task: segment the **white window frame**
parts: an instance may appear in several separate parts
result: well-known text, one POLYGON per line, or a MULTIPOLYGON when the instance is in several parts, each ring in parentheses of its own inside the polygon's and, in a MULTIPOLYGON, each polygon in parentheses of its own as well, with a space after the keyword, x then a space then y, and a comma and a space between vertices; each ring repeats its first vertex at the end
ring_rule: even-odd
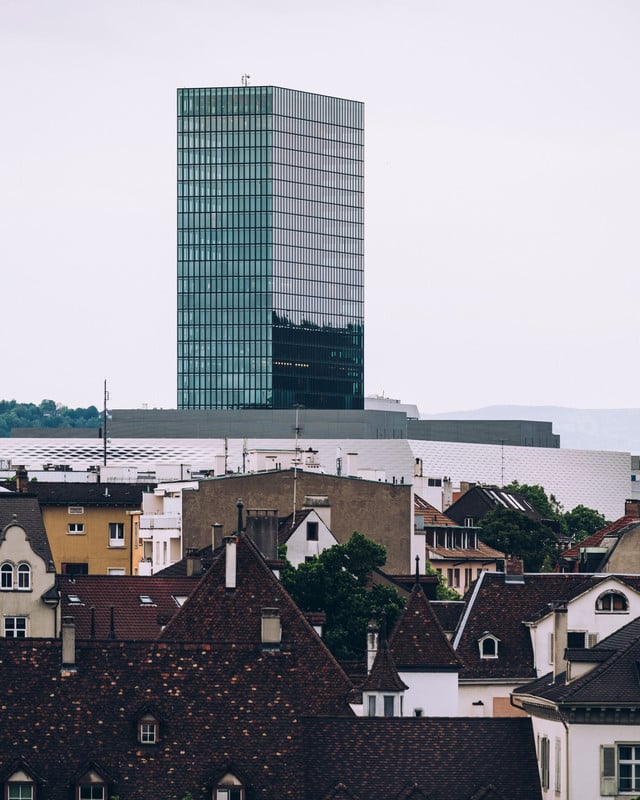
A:
POLYGON ((31 591, 31 566, 26 562, 22 562, 18 564, 16 572, 17 584, 18 591, 31 591))
POLYGON ((498 659, 499 655, 499 646, 500 640, 492 634, 486 632, 478 641, 479 650, 481 659, 489 660, 498 659), (495 652, 491 653, 486 652, 484 644, 490 641, 493 642, 495 652))
POLYGON ((0 591, 13 591, 14 575, 14 566, 11 562, 5 561, 0 567, 0 591))
POLYGON ((67 528, 67 533, 70 535, 84 535, 85 532, 84 527, 84 523, 79 523, 73 522, 75 523, 68 523, 67 528))
POLYGON ((124 523, 120 522, 109 522, 109 547, 121 548, 125 547, 125 540, 124 523))
POLYGON ((35 792, 34 791, 34 783, 31 781, 22 780, 20 781, 8 781, 6 787, 6 796, 7 800, 33 800, 35 792), (24 793, 25 788, 29 790, 28 793, 24 793))
POLYGON ((15 615, 16 616, 8 615, 3 618, 3 634, 4 638, 26 638, 28 630, 28 620, 27 616, 15 615))
POLYGON ((609 590, 602 593, 596 600, 595 609, 596 613, 603 614, 629 614, 629 602, 627 596, 620 591, 614 590, 609 590), (612 606, 614 597, 618 597, 622 599, 625 607, 621 609, 615 609, 611 607, 607 608, 601 607, 604 601, 609 600, 609 605, 612 606))

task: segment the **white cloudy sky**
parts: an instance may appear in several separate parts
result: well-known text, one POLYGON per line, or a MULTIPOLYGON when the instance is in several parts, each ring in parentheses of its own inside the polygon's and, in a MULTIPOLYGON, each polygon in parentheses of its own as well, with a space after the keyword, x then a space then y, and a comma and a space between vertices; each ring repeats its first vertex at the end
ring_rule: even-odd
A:
POLYGON ((101 405, 103 380, 108 380, 112 407, 175 407, 175 91, 178 86, 235 85, 248 72, 253 84, 271 84, 364 100, 366 107, 366 391, 401 398, 428 413, 500 403, 604 407, 638 407, 637 324, 640 182, 640 4, 631 0, 328 0, 322 3, 287 0, 224 2, 197 0, 0 0, 0 246, 3 347, 0 371, 0 399, 38 402, 47 397, 70 406, 101 405))

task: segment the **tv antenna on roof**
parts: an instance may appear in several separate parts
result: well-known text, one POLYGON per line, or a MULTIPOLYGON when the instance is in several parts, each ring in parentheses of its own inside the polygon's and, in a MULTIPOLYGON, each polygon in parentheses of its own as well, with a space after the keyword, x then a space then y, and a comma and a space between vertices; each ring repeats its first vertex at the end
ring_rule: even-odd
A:
POLYGON ((249 81, 251 77, 249 74, 244 74, 241 76, 242 84, 243 86, 247 86, 249 85, 249 81))

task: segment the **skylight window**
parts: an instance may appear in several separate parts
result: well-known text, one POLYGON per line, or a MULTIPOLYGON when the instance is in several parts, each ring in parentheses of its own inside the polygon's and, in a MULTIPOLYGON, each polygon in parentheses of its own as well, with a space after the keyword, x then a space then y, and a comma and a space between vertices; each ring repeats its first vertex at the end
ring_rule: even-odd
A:
POLYGON ((139 597, 141 605, 154 605, 152 598, 148 595, 140 595, 139 597))
POLYGON ((81 599, 79 595, 77 594, 69 594, 68 593, 67 598, 70 604, 81 604, 81 599))

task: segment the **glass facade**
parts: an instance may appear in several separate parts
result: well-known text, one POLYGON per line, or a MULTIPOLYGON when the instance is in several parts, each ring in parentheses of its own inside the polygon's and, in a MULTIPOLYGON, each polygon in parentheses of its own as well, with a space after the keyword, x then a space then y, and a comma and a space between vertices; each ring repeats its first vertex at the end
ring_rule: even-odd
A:
POLYGON ((238 88, 178 89, 178 409, 290 408, 297 403, 308 408, 363 409, 364 329, 363 245, 363 103, 274 87, 243 86, 238 88))

